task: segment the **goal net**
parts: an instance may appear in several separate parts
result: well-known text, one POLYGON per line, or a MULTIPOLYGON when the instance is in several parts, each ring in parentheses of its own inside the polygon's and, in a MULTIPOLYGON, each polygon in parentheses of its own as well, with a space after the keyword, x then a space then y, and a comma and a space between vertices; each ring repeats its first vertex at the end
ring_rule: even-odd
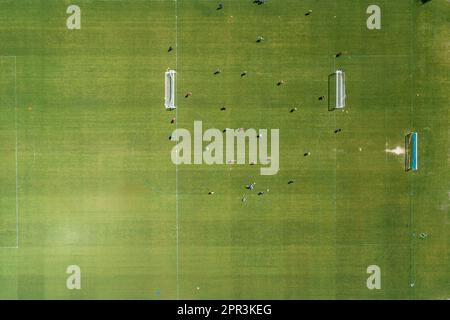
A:
POLYGON ((418 136, 417 132, 413 132, 408 134, 405 136, 405 170, 407 171, 414 170, 412 171, 417 171, 418 167, 418 136))
POLYGON ((345 88, 345 72, 339 69, 337 70, 336 71, 336 103, 335 108, 340 109, 345 107, 345 101, 346 97, 345 88))
POLYGON ((339 69, 333 73, 328 76, 328 111, 332 111, 336 109, 341 109, 345 107, 346 94, 345 83, 345 74, 343 70, 339 69))
POLYGON ((175 109, 176 107, 175 103, 176 87, 176 71, 172 70, 167 70, 165 73, 165 108, 168 109, 175 109))

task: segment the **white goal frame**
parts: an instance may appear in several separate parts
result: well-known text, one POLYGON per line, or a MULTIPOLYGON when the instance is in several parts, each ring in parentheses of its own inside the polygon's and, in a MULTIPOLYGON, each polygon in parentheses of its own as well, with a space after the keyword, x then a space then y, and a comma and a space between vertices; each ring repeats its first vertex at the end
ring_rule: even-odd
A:
POLYGON ((346 94, 345 87, 345 73, 343 70, 339 69, 335 71, 336 79, 336 101, 335 108, 337 109, 341 109, 345 107, 346 94))
POLYGON ((175 109, 176 107, 176 71, 174 70, 167 70, 165 73, 165 108, 168 109, 175 109))

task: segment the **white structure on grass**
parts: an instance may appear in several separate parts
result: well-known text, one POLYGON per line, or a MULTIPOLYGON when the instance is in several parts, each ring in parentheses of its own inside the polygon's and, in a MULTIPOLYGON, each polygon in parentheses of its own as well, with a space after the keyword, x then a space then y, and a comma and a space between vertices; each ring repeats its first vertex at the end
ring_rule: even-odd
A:
POLYGON ((168 109, 175 109, 176 107, 175 103, 176 93, 176 71, 172 70, 167 70, 165 73, 165 108, 168 109))
POLYGON ((345 74, 343 70, 339 69, 335 71, 336 79, 336 103, 335 108, 340 109, 345 107, 346 92, 345 91, 345 74))

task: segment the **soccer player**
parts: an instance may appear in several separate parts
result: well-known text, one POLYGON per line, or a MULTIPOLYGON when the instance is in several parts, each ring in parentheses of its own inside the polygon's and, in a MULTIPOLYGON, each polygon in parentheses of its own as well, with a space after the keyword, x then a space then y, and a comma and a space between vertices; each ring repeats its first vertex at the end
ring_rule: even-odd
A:
POLYGON ((217 10, 220 10, 224 8, 224 4, 223 3, 219 3, 218 8, 217 6, 217 10))
POLYGON ((241 73, 241 77, 243 77, 247 75, 247 71, 245 71, 241 73))
POLYGON ((304 154, 305 157, 310 155, 310 152, 307 152, 305 153, 304 154))
POLYGON ((291 109, 290 112, 292 113, 296 111, 297 111, 297 107, 295 107, 291 109))
POLYGON ((428 234, 423 232, 419 234, 419 237, 422 239, 426 239, 428 236, 428 234))
POLYGON ((262 36, 258 36, 256 42, 259 43, 263 41, 264 41, 264 37, 262 36))
POLYGON ((320 100, 324 100, 325 96, 321 96, 317 99, 320 100))
POLYGON ((176 122, 176 118, 174 116, 171 121, 171 124, 174 124, 176 122))
POLYGON ((340 128, 337 129, 333 132, 336 134, 342 131, 342 129, 340 128))
POLYGON ((338 52, 335 56, 337 58, 341 56, 342 54, 342 52, 338 52))
POLYGON ((292 184, 296 181, 293 180, 290 180, 289 179, 288 184, 292 184))
POLYGON ((171 45, 168 49, 168 53, 169 52, 173 51, 173 47, 171 45))
POLYGON ((221 71, 222 70, 218 69, 214 72, 214 75, 217 75, 221 73, 221 71))
POLYGON ((280 86, 285 84, 285 81, 284 80, 280 80, 277 84, 277 86, 280 86))
POLYGON ((311 8, 310 10, 307 10, 309 11, 305 13, 305 16, 309 16, 312 12, 311 8))
POLYGON ((192 96, 192 92, 188 92, 185 94, 185 98, 187 98, 191 96, 192 96))

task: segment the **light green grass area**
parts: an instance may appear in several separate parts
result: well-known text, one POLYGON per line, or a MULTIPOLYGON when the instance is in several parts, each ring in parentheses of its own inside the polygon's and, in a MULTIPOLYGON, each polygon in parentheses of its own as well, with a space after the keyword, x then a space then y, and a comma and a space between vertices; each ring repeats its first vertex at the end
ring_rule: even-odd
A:
POLYGON ((422 6, 415 0, 376 0, 381 9, 381 30, 367 30, 369 0, 269 0, 262 6, 250 0, 133 0, 5 0, 0 3, 0 281, 0 299, 450 299, 449 133, 450 27, 450 2, 434 0, 422 6), (260 176, 260 165, 173 165, 170 155, 175 143, 168 138, 176 127, 192 131, 195 120, 202 120, 204 128, 235 128, 280 129, 280 171, 275 176, 260 176), (328 76, 340 67, 346 72, 347 107, 342 110, 328 111, 327 95, 328 76), (404 135, 411 131, 419 132, 419 172, 404 171, 404 156, 385 152, 404 145, 404 135), (164 110, 164 73, 168 67, 177 70, 177 111, 164 110), (66 289, 66 269, 70 265, 81 266, 81 290, 66 289), (67 8, 71 3, 81 7, 81 30, 66 29, 67 8), (369 290, 366 285, 368 265, 381 267, 381 290, 369 290), (250 182, 257 182, 253 192, 245 189, 250 182), (418 239, 421 232, 429 234, 427 239, 418 239), (264 42, 255 43, 258 35, 264 36, 264 42), (260 197, 256 192, 271 189, 260 197), (216 11, 219 1, 225 7, 216 11))

